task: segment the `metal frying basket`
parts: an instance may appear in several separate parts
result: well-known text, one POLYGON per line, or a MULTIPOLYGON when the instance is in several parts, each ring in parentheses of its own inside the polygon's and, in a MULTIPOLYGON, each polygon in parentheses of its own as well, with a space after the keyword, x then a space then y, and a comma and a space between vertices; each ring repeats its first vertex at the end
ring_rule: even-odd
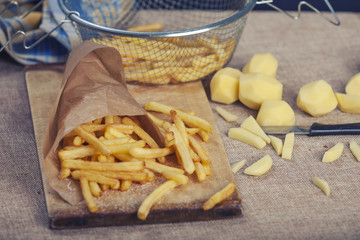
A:
POLYGON ((199 1, 187 0, 176 1, 164 0, 145 1, 141 0, 122 0, 118 7, 112 8, 114 2, 110 0, 97 1, 91 0, 83 1, 59 0, 60 7, 73 23, 82 40, 90 40, 117 48, 122 57, 127 81, 132 82, 139 82, 149 84, 163 84, 185 82, 198 80, 223 67, 231 58, 245 26, 247 15, 256 4, 256 0, 203 0, 199 1), (122 30, 131 27, 151 23, 159 23, 161 27, 160 31, 145 32, 122 30), (108 12, 101 12, 97 10, 98 3, 103 7, 108 4, 108 12))

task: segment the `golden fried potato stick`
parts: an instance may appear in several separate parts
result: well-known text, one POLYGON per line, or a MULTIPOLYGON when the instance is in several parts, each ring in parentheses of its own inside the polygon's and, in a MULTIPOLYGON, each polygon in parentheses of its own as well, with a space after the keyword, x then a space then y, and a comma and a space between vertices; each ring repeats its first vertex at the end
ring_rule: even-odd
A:
POLYGON ((203 68, 204 67, 217 60, 217 56, 214 54, 210 54, 212 55, 202 56, 197 56, 192 59, 191 64, 194 68, 199 69, 203 68))
POLYGON ((137 215, 140 220, 146 220, 147 217, 152 206, 163 196, 178 185, 175 181, 171 180, 168 180, 157 188, 150 194, 144 199, 139 208, 138 211, 137 215))
POLYGON ((86 141, 84 139, 79 136, 75 136, 72 143, 73 143, 74 146, 80 146, 86 141))
POLYGON ((90 191, 92 195, 97 197, 100 196, 101 196, 102 191, 98 183, 96 182, 91 182, 93 181, 89 182, 90 191))
POLYGON ((209 198, 203 205, 203 209, 204 211, 208 210, 212 208, 217 204, 223 201, 231 196, 234 192, 235 188, 235 184, 232 182, 230 183, 222 189, 209 198))
POLYGON ((68 168, 63 168, 62 166, 60 170, 59 177, 60 179, 64 179, 70 176, 71 172, 72 171, 68 168))
POLYGON ((61 166, 65 168, 75 169, 86 170, 110 171, 139 171, 144 169, 145 167, 144 162, 139 161, 135 162, 125 162, 107 163, 93 162, 81 160, 67 159, 66 159, 62 161, 61 166))
POLYGON ((140 182, 146 180, 148 176, 146 172, 143 171, 139 172, 120 171, 102 171, 90 170, 86 170, 86 172, 92 173, 115 179, 122 180, 128 180, 140 182))
POLYGON ((182 185, 188 184, 189 178, 183 174, 181 174, 176 172, 170 171, 164 171, 161 173, 163 177, 167 178, 169 180, 174 180, 177 184, 182 185))
POLYGON ((146 24, 133 27, 126 29, 129 31, 146 32, 157 32, 162 30, 163 28, 163 24, 161 23, 152 23, 150 24, 146 24))
POLYGON ((174 152, 174 148, 166 148, 168 147, 162 148, 148 148, 134 147, 129 150, 129 154, 137 158, 157 158, 166 156, 171 154, 174 152))
POLYGON ((132 181, 130 180, 122 180, 121 182, 120 191, 125 191, 129 190, 132 184, 132 181))
POLYGON ((103 118, 98 118, 97 120, 96 118, 93 122, 93 124, 101 124, 103 120, 103 118))
POLYGON ((108 125, 114 123, 114 120, 113 115, 108 115, 106 116, 105 117, 105 124, 108 125))
POLYGON ((162 127, 164 122, 165 121, 161 119, 156 117, 152 114, 148 112, 147 113, 147 114, 149 117, 155 124, 156 125, 159 127, 162 127))
POLYGON ((145 160, 145 164, 146 168, 156 172, 161 173, 164 171, 171 171, 176 172, 182 174, 184 174, 185 173, 183 169, 173 167, 169 166, 159 163, 153 161, 145 160))
POLYGON ((152 159, 148 158, 150 159, 142 158, 137 158, 132 156, 128 153, 116 153, 112 155, 116 156, 115 157, 121 161, 128 162, 137 161, 141 161, 148 160, 155 161, 155 158, 152 159))
POLYGON ((76 170, 72 172, 71 175, 74 179, 79 180, 82 178, 86 178, 89 181, 97 182, 98 183, 110 185, 111 188, 114 189, 118 189, 120 188, 120 184, 119 180, 103 176, 103 175, 81 170, 76 170))
POLYGON ((202 166, 203 165, 206 175, 208 176, 212 174, 211 165, 210 167, 210 162, 201 161, 202 166))
POLYGON ((189 139, 190 145, 193 149, 198 155, 202 161, 209 162, 209 157, 207 153, 201 145, 201 143, 193 136, 189 135, 189 139))
POLYGON ((180 157, 181 163, 183 164, 181 164, 187 173, 192 174, 195 170, 195 166, 193 162, 188 149, 190 149, 186 145, 179 131, 176 127, 172 126, 170 127, 170 131, 174 133, 175 140, 175 144, 176 150, 180 157))
POLYGON ((151 136, 140 127, 132 120, 128 117, 124 117, 122 120, 122 122, 126 124, 131 125, 133 126, 133 130, 136 135, 142 139, 152 148, 159 148, 159 146, 151 136))
POLYGON ((203 166, 200 162, 196 162, 194 163, 195 167, 195 170, 197 177, 200 182, 205 180, 206 178, 206 174, 205 170, 203 166))
POLYGON ((106 156, 111 154, 111 150, 97 138, 94 136, 89 132, 88 132, 80 126, 76 128, 75 127, 75 132, 81 137, 88 143, 94 147, 96 149, 106 156))
POLYGON ((92 195, 90 189, 88 179, 85 177, 81 177, 80 180, 80 185, 83 197, 88 208, 91 213, 97 212, 98 210, 98 208, 92 195))
POLYGON ((131 137, 129 136, 124 136, 124 137, 109 139, 100 139, 100 141, 102 141, 105 145, 109 146, 110 145, 119 145, 127 143, 131 140, 131 137))
MULTIPOLYGON (((184 112, 178 110, 177 113, 182 120, 187 124, 190 123, 194 126, 198 127, 206 131, 207 132, 212 133, 212 131, 211 124, 207 121, 203 119, 184 112)), ((145 105, 145 110, 150 111, 154 111, 159 112, 170 115, 170 111, 173 109, 169 106, 158 102, 147 102, 145 105)))
POLYGON ((171 110, 170 113, 170 114, 175 125, 181 135, 186 146, 189 147, 189 141, 188 136, 185 125, 181 118, 180 118, 175 110, 171 110))
POLYGON ((131 149, 136 148, 143 148, 145 145, 146 144, 144 140, 138 140, 140 141, 131 142, 119 145, 109 145, 107 146, 111 151, 112 154, 121 153, 126 153, 130 152, 131 149))
POLYGON ((58 155, 61 160, 67 159, 82 158, 89 156, 95 155, 97 151, 91 146, 85 146, 73 147, 69 146, 71 147, 66 147, 58 151, 58 155))
POLYGON ((186 132, 191 135, 193 135, 199 132, 201 130, 198 128, 186 128, 186 132))
POLYGON ((144 168, 144 171, 147 175, 148 176, 145 182, 150 182, 154 180, 155 180, 155 174, 150 170, 146 168, 145 170, 144 168))

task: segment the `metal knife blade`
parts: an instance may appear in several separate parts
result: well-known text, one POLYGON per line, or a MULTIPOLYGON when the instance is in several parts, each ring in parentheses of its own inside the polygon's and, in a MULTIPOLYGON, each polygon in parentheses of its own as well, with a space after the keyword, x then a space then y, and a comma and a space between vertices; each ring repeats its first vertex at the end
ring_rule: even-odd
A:
POLYGON ((335 135, 360 135, 360 123, 335 124, 323 124, 315 123, 310 126, 266 126, 262 127, 265 133, 271 135, 279 135, 286 134, 292 132, 296 134, 304 134, 312 136, 335 135))

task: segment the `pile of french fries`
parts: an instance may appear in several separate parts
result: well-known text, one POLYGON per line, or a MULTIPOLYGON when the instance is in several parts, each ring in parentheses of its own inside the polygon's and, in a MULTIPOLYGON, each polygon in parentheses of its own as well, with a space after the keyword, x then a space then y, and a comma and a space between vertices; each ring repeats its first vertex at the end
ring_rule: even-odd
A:
MULTIPOLYGON (((111 38, 93 38, 91 40, 97 43, 113 47, 117 49, 121 55, 124 68, 126 81, 131 82, 137 82, 149 84, 166 84, 192 81, 200 79, 223 67, 229 60, 235 48, 235 38, 229 38, 226 40, 221 40, 215 35, 208 37, 201 36, 191 39, 183 37, 171 38, 142 38, 114 36, 111 38)), ((145 32, 151 31, 153 32, 162 30, 162 23, 153 23, 155 24, 142 25, 127 30, 145 32)))
MULTIPOLYGON (((164 135, 165 147, 160 147, 148 133, 144 131, 138 118, 129 116, 107 116, 79 126, 65 136, 62 142, 63 147, 57 152, 62 165, 58 176, 62 179, 69 177, 79 181, 83 197, 90 212, 97 212, 98 208, 94 197, 100 197, 103 191, 110 190, 128 191, 133 184, 141 184, 153 181, 159 176, 167 180, 145 198, 138 209, 138 219, 146 220, 152 206, 164 195, 175 187, 187 184, 189 180, 188 176, 195 173, 199 181, 204 181, 211 172, 209 155, 202 145, 201 141, 205 142, 209 141, 209 134, 213 132, 209 122, 197 116, 192 111, 186 111, 156 102, 148 102, 145 106, 148 115, 160 129, 164 135), (171 117, 171 121, 163 120, 153 115, 149 111, 161 112, 171 117), (169 163, 165 157, 176 154, 177 163, 169 163)), ((217 197, 208 200, 212 203, 203 204, 206 211, 233 193, 233 187, 223 193, 219 193, 217 197)))

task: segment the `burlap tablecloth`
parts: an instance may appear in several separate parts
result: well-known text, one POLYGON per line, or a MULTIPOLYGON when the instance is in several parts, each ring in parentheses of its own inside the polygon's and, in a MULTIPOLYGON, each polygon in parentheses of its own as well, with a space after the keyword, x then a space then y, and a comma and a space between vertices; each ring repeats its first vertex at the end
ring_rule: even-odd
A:
MULTIPOLYGON (((2 54, 0 61, 0 161, 2 170, 0 172, 0 239, 360 239, 360 163, 355 160, 348 147, 349 140, 356 140, 360 145, 360 136, 316 137, 311 138, 306 136, 296 137, 293 160, 287 161, 276 156, 270 145, 263 150, 258 150, 226 137, 229 128, 237 125, 227 123, 214 112, 215 117, 230 163, 242 159, 244 155, 251 156, 248 160, 248 165, 268 153, 274 158, 273 168, 263 177, 251 177, 238 172, 235 177, 242 196, 244 213, 242 217, 233 219, 202 222, 113 227, 71 230, 49 230, 48 223, 29 105, 23 71, 23 67, 18 65, 2 54), (342 157, 334 163, 328 164, 321 163, 321 157, 325 150, 341 140, 346 145, 342 157), (318 176, 328 180, 332 191, 330 196, 326 196, 310 182, 313 176, 318 176)), ((360 121, 360 114, 344 114, 337 109, 328 115, 318 118, 313 118, 297 109, 295 102, 298 89, 306 82, 322 79, 327 80, 337 92, 343 92, 346 83, 351 76, 360 71, 360 18, 354 13, 338 13, 341 23, 340 27, 334 27, 314 13, 302 13, 301 20, 294 21, 281 14, 272 12, 251 12, 244 33, 230 66, 241 68, 255 52, 272 52, 279 61, 278 79, 284 84, 284 97, 295 110, 298 124, 309 124, 315 121, 326 123, 336 123, 360 121)), ((238 102, 231 105, 222 106, 240 117, 239 123, 250 114, 256 116, 256 112, 248 109, 238 102)), ((209 81, 204 79, 204 87, 208 88, 209 81)), ((210 102, 213 109, 219 104, 210 102)))

